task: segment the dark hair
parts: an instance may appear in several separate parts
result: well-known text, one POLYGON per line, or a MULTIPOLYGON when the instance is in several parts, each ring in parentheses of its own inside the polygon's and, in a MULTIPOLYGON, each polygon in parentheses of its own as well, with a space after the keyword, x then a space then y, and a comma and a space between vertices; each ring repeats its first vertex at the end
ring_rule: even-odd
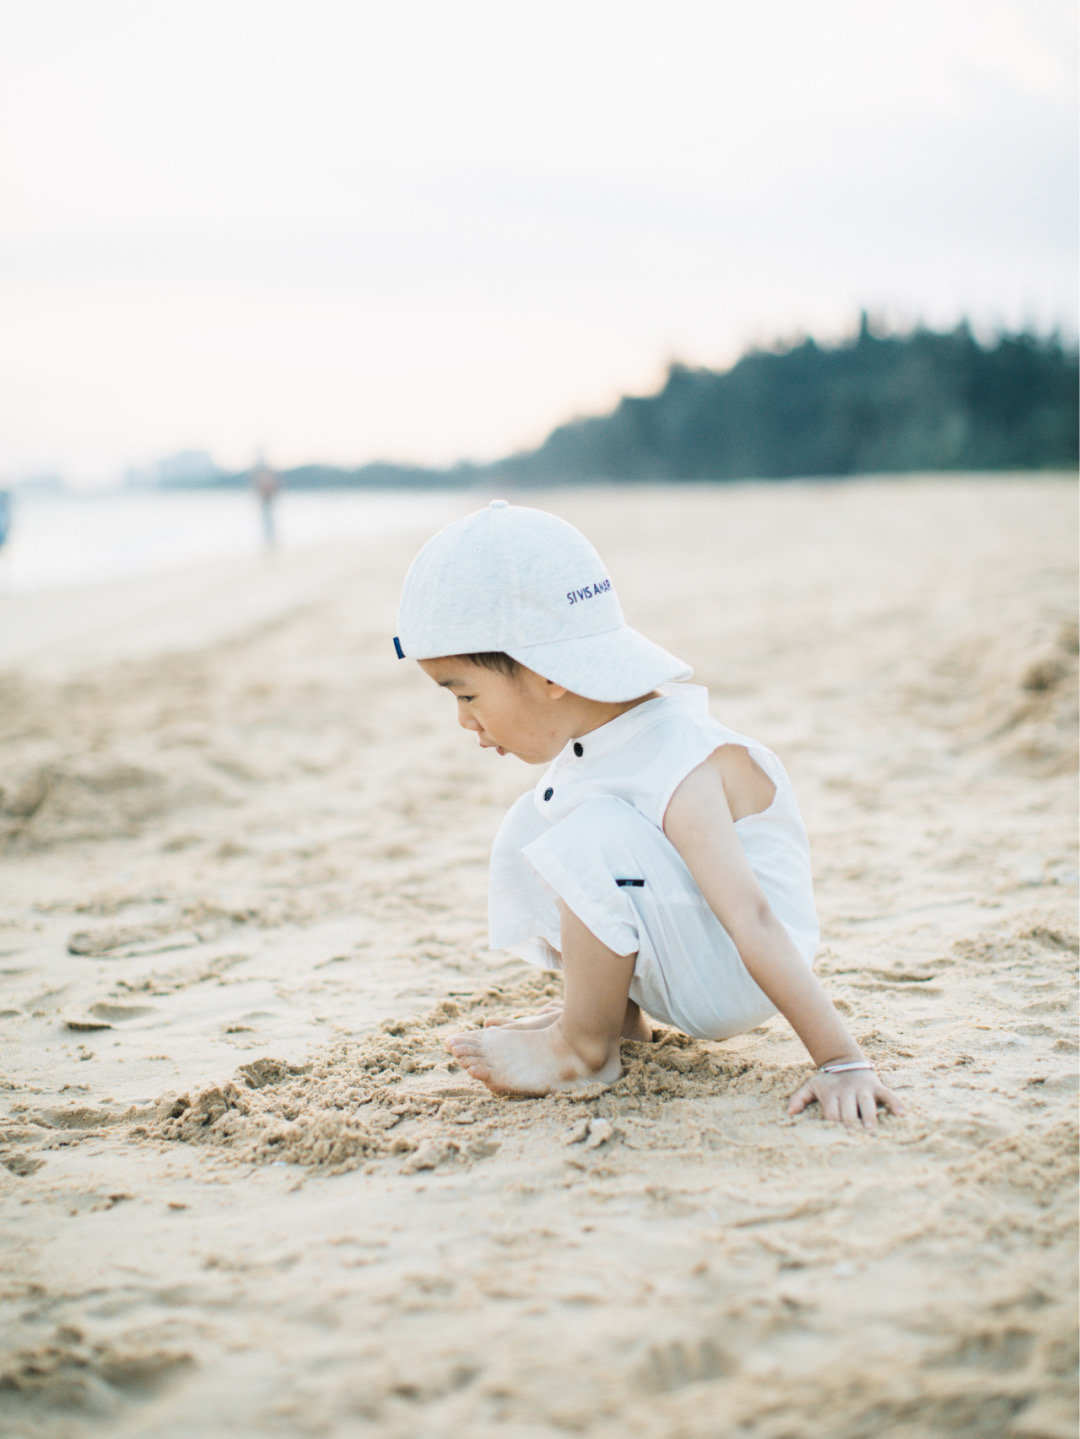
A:
POLYGON ((508 654, 499 651, 464 654, 458 657, 483 668, 495 671, 512 678, 519 672, 522 666, 508 654))

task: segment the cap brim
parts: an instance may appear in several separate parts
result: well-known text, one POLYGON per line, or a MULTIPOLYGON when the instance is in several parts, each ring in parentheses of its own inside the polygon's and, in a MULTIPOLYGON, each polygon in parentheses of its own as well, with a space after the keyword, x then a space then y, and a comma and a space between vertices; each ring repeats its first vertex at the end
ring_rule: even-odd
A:
POLYGON ((590 636, 506 650, 519 663, 574 693, 596 701, 617 702, 638 698, 665 683, 689 679, 693 673, 692 668, 672 654, 628 626, 590 636))

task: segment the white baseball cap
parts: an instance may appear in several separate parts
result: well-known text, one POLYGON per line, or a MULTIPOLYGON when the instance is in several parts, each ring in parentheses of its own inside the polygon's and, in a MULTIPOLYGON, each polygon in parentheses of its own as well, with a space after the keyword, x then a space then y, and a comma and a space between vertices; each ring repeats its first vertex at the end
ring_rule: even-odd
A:
POLYGON ((595 549, 575 527, 550 513, 493 500, 487 507, 453 522, 433 537, 418 554, 406 575, 398 617, 399 634, 394 643, 400 657, 420 660, 488 652, 505 652, 525 667, 585 698, 613 702, 637 698, 666 682, 689 678, 693 669, 628 626, 608 573, 595 549))

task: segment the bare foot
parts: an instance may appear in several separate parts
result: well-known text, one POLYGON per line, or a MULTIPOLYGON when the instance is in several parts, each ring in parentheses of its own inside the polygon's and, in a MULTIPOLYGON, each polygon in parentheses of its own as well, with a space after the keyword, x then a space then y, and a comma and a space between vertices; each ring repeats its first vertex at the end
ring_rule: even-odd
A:
POLYGON ((447 1041, 447 1048, 469 1073, 500 1095, 537 1096, 556 1090, 564 1091, 598 1083, 613 1084, 621 1073, 617 1043, 598 1069, 588 1065, 566 1041, 558 1024, 553 1023, 539 1029, 518 1029, 507 1027, 491 1027, 454 1036, 447 1041))
POLYGON ((522 1015, 509 1020, 502 1020, 490 1018, 484 1020, 485 1028, 497 1027, 518 1030, 528 1030, 547 1027, 557 1020, 562 1011, 560 1005, 554 1005, 530 1015, 522 1015))

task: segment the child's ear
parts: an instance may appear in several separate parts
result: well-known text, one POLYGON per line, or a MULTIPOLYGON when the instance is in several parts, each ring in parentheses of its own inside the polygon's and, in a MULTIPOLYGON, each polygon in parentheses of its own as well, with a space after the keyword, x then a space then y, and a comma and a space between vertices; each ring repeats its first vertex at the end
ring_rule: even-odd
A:
POLYGON ((554 701, 563 697, 569 693, 568 689, 549 680, 545 680, 548 698, 554 701))

